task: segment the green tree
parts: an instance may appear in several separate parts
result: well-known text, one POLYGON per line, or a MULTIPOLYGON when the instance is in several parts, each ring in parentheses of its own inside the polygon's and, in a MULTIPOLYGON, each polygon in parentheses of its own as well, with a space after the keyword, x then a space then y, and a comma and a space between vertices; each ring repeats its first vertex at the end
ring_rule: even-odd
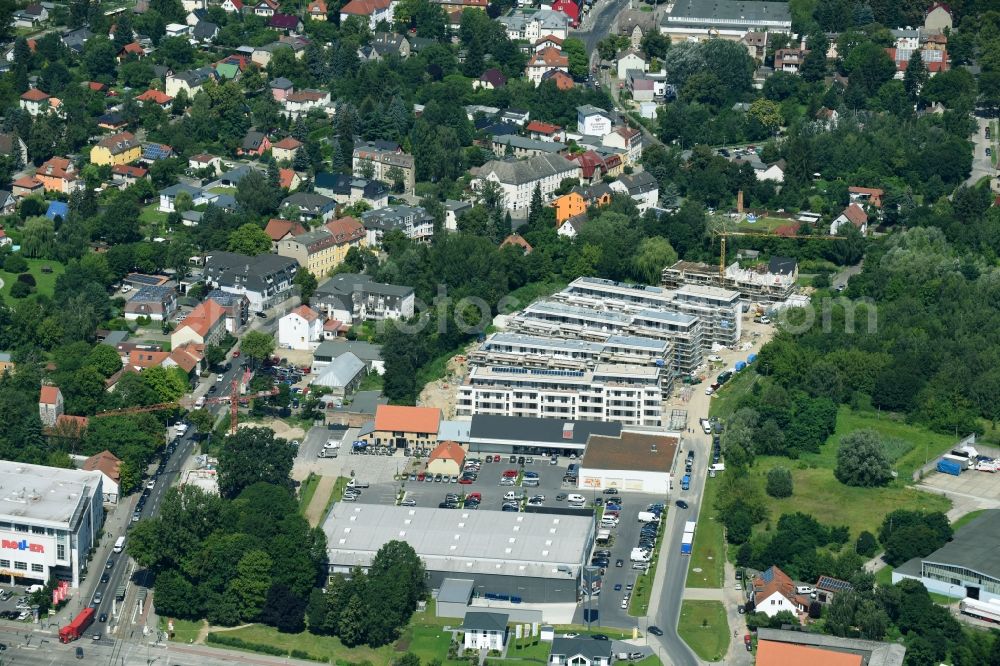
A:
POLYGON ((873 42, 867 41, 853 48, 844 60, 844 67, 850 77, 851 86, 856 85, 866 98, 873 96, 883 84, 892 79, 896 71, 895 64, 882 47, 873 42))
POLYGON ((21 251, 26 257, 33 258, 47 257, 51 255, 55 244, 55 232, 53 222, 47 218, 41 217, 27 219, 21 237, 21 251))
POLYGON ((262 217, 274 213, 277 209, 280 199, 281 192, 267 180, 265 176, 256 170, 252 170, 243 177, 237 185, 237 190, 235 196, 237 203, 241 209, 256 217, 262 217))
POLYGON ((783 498, 790 497, 793 493, 793 482, 791 473, 787 468, 781 467, 777 467, 770 469, 767 475, 766 490, 767 494, 776 498, 783 498))
POLYGON ((747 115, 754 119, 762 125, 770 133, 776 133, 783 122, 780 105, 768 99, 757 99, 752 103, 747 115))
POLYGON ((569 72, 572 77, 578 80, 586 78, 589 72, 589 60, 584 43, 580 40, 576 38, 567 38, 563 43, 563 51, 567 55, 569 62, 569 72))
POLYGON ((240 618, 246 621, 254 621, 259 617, 266 601, 268 592, 271 586, 271 571, 274 564, 269 554, 262 550, 251 550, 242 557, 237 565, 237 575, 230 584, 230 589, 238 601, 240 618))
POLYGON ((677 261, 678 255, 667 239, 659 236, 652 236, 642 240, 632 260, 632 274, 635 278, 648 284, 658 284, 664 268, 673 264, 677 261))
POLYGON ((829 43, 825 35, 821 30, 809 35, 807 43, 809 49, 803 61, 799 74, 806 81, 811 83, 822 81, 827 73, 827 52, 829 48, 829 43))
POLYGON ((878 545, 875 536, 871 533, 867 531, 862 531, 859 535, 855 547, 855 551, 860 555, 867 557, 872 557, 877 553, 878 545))
POLYGON ((212 432, 217 418, 207 409, 202 408, 191 411, 187 416, 188 421, 196 428, 199 433, 206 435, 212 432))
POLYGON ((237 496, 246 488, 261 481, 287 487, 295 452, 285 439, 275 439, 273 431, 268 428, 249 427, 240 429, 235 433, 224 438, 219 457, 218 475, 220 492, 223 497, 231 498, 237 496))
POLYGON ((256 223, 246 223, 231 233, 228 242, 228 249, 233 252, 249 256, 254 256, 270 252, 271 248, 271 237, 256 223))
POLYGON ((338 627, 339 637, 343 643, 349 647, 360 645, 365 641, 367 632, 366 613, 365 604, 359 596, 355 595, 349 600, 339 618, 338 627))
POLYGON ((242 353, 250 357, 255 363, 259 363, 268 358, 273 354, 276 344, 273 336, 259 331, 250 331, 242 338, 240 346, 242 353))
POLYGON ((924 62, 920 50, 916 48, 911 55, 904 75, 903 84, 907 94, 911 100, 917 100, 921 90, 925 84, 929 76, 924 62))
POLYGON ((882 437, 875 430, 859 430, 851 433, 842 438, 837 454, 837 461, 834 473, 837 479, 846 485, 869 487, 879 486, 889 482, 892 477, 890 462, 886 456, 882 437))
POLYGON ((303 303, 308 305, 310 300, 318 285, 318 281, 311 271, 304 269, 300 269, 296 274, 293 283, 300 288, 300 295, 303 303))
POLYGON ((187 389, 186 373, 178 367, 168 368, 158 367, 148 368, 141 373, 143 380, 158 397, 160 402, 172 402, 183 396, 187 389))

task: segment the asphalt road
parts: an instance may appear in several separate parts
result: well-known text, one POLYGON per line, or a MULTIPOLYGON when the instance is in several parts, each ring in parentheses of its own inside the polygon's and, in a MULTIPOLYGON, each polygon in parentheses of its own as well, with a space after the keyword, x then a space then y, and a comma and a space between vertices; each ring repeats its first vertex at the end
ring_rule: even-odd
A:
POLYGON ((976 117, 977 129, 972 138, 974 152, 971 173, 965 184, 970 186, 974 185, 983 177, 996 175, 998 170, 993 167, 990 157, 986 155, 986 148, 995 148, 995 142, 999 137, 993 136, 989 140, 985 138, 985 129, 993 119, 976 117))
POLYGON ((573 31, 570 36, 581 39, 584 43, 588 53, 595 53, 598 42, 609 34, 618 15, 628 4, 628 0, 598 0, 591 12, 583 21, 580 30, 573 31))

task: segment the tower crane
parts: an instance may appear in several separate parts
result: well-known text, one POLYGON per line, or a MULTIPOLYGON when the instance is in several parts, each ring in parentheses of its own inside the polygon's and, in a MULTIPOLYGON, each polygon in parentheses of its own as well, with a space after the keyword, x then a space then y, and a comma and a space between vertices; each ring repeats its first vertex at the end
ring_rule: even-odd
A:
MULTIPOLYGON (((231 393, 226 396, 208 398, 204 401, 204 405, 213 404, 223 404, 228 403, 230 407, 230 431, 232 435, 236 432, 238 421, 238 410, 240 404, 248 404, 251 399, 272 397, 278 394, 278 387, 273 387, 268 390, 245 395, 239 395, 239 382, 234 379, 231 384, 231 393)), ((188 398, 169 402, 104 411, 89 418, 95 418, 161 411, 177 408, 192 408, 196 405, 192 399, 188 398)))

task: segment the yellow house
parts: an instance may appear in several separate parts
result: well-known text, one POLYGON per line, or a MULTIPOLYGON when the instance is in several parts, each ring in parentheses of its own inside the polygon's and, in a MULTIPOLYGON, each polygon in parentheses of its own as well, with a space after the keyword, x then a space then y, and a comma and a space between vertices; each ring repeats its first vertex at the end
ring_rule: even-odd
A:
POLYGON ((555 208, 557 225, 560 225, 567 220, 586 211, 587 205, 583 197, 579 192, 573 191, 558 197, 552 202, 552 206, 555 208))
POLYGON ((106 165, 113 166, 128 164, 138 159, 141 155, 141 145, 132 133, 126 131, 104 138, 92 148, 90 156, 91 163, 102 166, 106 165))
POLYGON ((305 268, 318 278, 326 276, 330 270, 343 262, 350 247, 361 247, 367 244, 365 228, 354 218, 346 217, 331 221, 316 229, 293 237, 282 239, 278 244, 277 254, 295 259, 305 268))

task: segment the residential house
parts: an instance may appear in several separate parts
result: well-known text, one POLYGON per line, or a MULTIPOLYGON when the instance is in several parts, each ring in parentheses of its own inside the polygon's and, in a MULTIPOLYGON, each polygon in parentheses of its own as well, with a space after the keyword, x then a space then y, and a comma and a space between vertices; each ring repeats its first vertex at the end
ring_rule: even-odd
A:
POLYGON ((290 168, 279 168, 279 187, 290 192, 292 192, 298 189, 302 182, 302 178, 297 172, 290 168))
POLYGON ((542 77, 542 83, 550 81, 555 85, 558 90, 564 91, 573 89, 576 85, 572 78, 566 72, 557 69, 546 72, 542 77))
POLYGON ((943 33, 952 29, 953 25, 953 18, 950 7, 945 3, 935 2, 927 11, 925 15, 924 26, 924 30, 929 33, 943 33))
POLYGON ((647 67, 647 61, 639 51, 634 48, 630 48, 619 53, 616 61, 617 73, 617 78, 621 81, 625 80, 628 72, 631 70, 645 71, 647 67))
POLYGON ((89 39, 93 37, 93 33, 86 27, 82 27, 65 33, 61 37, 63 44, 69 49, 78 55, 82 53, 84 45, 89 39))
MULTIPOLYGON (((464 633, 463 644, 465 650, 482 650, 503 652, 507 637, 508 614, 498 612, 476 611, 471 610, 466 612, 463 622, 460 628, 464 633)), ((457 442, 447 441, 440 444, 433 450, 429 458, 428 471, 435 473, 446 473, 450 476, 460 474, 465 457, 465 451, 457 442)))
POLYGON ((366 178, 373 178, 384 182, 392 186, 401 185, 403 193, 411 193, 415 186, 415 161, 412 155, 404 153, 400 146, 391 142, 378 141, 358 142, 354 149, 352 159, 352 168, 354 175, 366 178), (372 172, 370 176, 366 174, 370 164, 372 172))
POLYGON ((26 165, 28 162, 28 155, 26 143, 17 134, 11 133, 0 133, 0 155, 15 157, 22 164, 26 165))
POLYGON ((165 91, 168 96, 172 97, 176 97, 182 90, 186 92, 189 99, 198 93, 206 82, 215 77, 215 72, 213 68, 209 67, 204 67, 199 69, 184 72, 168 74, 165 81, 165 91))
POLYGON ((197 25, 199 21, 207 20, 209 16, 207 9, 200 7, 196 7, 190 10, 189 10, 185 17, 185 21, 186 25, 193 27, 197 25))
POLYGON ((512 156, 518 158, 530 157, 541 154, 561 154, 567 151, 568 146, 562 143, 538 140, 516 135, 502 135, 493 137, 491 148, 496 156, 512 156))
POLYGON ((389 231, 398 230, 412 240, 420 242, 431 242, 434 231, 434 218, 428 214, 422 206, 393 205, 362 213, 362 222, 366 231, 366 243, 369 247, 380 248, 383 235, 389 231))
POLYGON ((565 178, 579 178, 580 170, 577 164, 560 155, 545 154, 518 161, 496 160, 488 162, 478 169, 477 175, 473 182, 473 188, 478 190, 487 181, 498 183, 504 195, 505 206, 508 210, 519 211, 528 209, 536 186, 540 188, 543 199, 547 201, 565 178))
POLYGON ((323 0, 310 0, 306 8, 306 15, 312 20, 323 21, 327 21, 328 8, 326 2, 323 0))
POLYGON ((166 213, 175 212, 176 196, 183 192, 188 194, 191 197, 193 206, 202 203, 207 203, 203 190, 197 187, 183 183, 178 183, 160 190, 159 195, 159 202, 158 211, 166 213))
POLYGON ((555 211, 557 226, 562 225, 566 220, 586 212, 588 206, 584 198, 580 192, 575 190, 555 198, 551 204, 555 211))
POLYGON ((188 35, 191 30, 189 25, 177 23, 168 23, 165 27, 165 31, 166 37, 183 37, 188 35))
POLYGON ((327 221, 334 216, 337 202, 330 198, 317 193, 296 192, 285 198, 281 203, 281 208, 289 206, 298 211, 300 221, 318 220, 327 221))
POLYGON ((543 141, 560 142, 565 144, 566 138, 566 132, 561 126, 549 123, 533 120, 526 125, 525 130, 531 139, 543 141))
POLYGON ((507 108, 499 116, 499 120, 503 123, 509 123, 523 128, 530 119, 530 111, 526 109, 507 108))
POLYGON ((772 165, 764 165, 766 168, 756 171, 755 175, 758 181, 767 181, 780 184, 783 183, 785 170, 787 165, 784 159, 780 159, 772 165))
POLYGON ((120 493, 120 468, 122 461, 107 450, 106 450, 85 459, 81 466, 83 471, 98 471, 102 474, 101 491, 103 495, 103 502, 107 504, 117 504, 120 493))
POLYGON ((255 312, 260 312, 274 304, 283 301, 291 292, 294 277, 299 268, 298 262, 293 259, 272 254, 264 254, 251 257, 234 253, 218 251, 206 257, 203 273, 206 284, 214 288, 231 294, 245 295, 249 302, 249 307, 255 312))
POLYGON ((577 106, 577 131, 581 134, 588 136, 604 137, 611 132, 612 126, 612 122, 609 113, 603 109, 590 105, 577 106))
POLYGON ((532 45, 532 51, 536 53, 544 50, 547 48, 555 48, 561 51, 563 46, 564 40, 551 35, 547 35, 535 41, 532 45))
POLYGON ((293 119, 306 114, 311 110, 316 109, 323 111, 327 115, 333 115, 335 109, 331 103, 329 91, 308 90, 290 92, 285 98, 283 106, 283 113, 293 119))
POLYGON ((198 375, 203 367, 204 359, 204 345, 193 343, 185 343, 179 347, 173 348, 161 364, 165 368, 171 368, 176 367, 180 368, 187 374, 189 382, 193 382, 196 385, 198 375))
POLYGON ((309 271, 318 278, 328 275, 329 271, 342 263, 350 247, 363 247, 365 243, 365 229, 355 218, 346 217, 331 221, 315 229, 291 238, 285 238, 278 243, 277 255, 296 259, 300 266, 309 271))
POLYGON ((553 638, 548 662, 548 666, 610 666, 612 662, 612 642, 608 640, 600 640, 590 637, 577 637, 569 638, 558 636, 553 638))
POLYGON ((362 274, 340 273, 333 276, 317 288, 311 300, 312 305, 323 313, 327 319, 335 319, 348 325, 363 321, 408 318, 414 315, 414 289, 411 287, 374 282, 370 276, 362 274))
POLYGON ((340 22, 344 22, 352 16, 359 16, 367 20, 370 29, 374 31, 378 24, 382 21, 392 24, 394 20, 394 12, 397 0, 351 0, 340 9, 340 22))
POLYGON ((659 195, 659 186, 655 177, 647 171, 639 171, 632 174, 623 174, 615 181, 609 184, 610 189, 627 194, 635 201, 639 212, 643 213, 650 208, 657 206, 659 195))
POLYGON ((124 317, 129 320, 135 320, 141 317, 146 317, 153 321, 164 321, 169 319, 177 309, 177 295, 174 287, 166 285, 148 285, 140 288, 125 304, 124 317))
MULTIPOLYGON (((442 412, 438 408, 420 407, 377 405, 374 422, 369 428, 363 426, 359 438, 371 444, 391 447, 400 449, 422 447, 430 448, 437 445, 442 412)), ((341 343, 326 343, 331 345, 341 343)))
POLYGON ((270 82, 269 85, 273 98, 279 102, 283 102, 286 100, 287 96, 294 92, 294 84, 288 79, 284 77, 278 77, 270 82))
POLYGON ((512 247, 519 248, 525 256, 533 251, 533 246, 521 236, 515 232, 507 236, 500 245, 500 249, 507 247, 512 247))
POLYGON ((98 128, 104 129, 116 132, 122 131, 127 125, 127 123, 122 115, 116 112, 110 112, 97 117, 97 124, 98 128))
POLYGON ((563 41, 568 37, 570 18, 563 12, 543 9, 535 11, 531 11, 518 9, 505 16, 497 18, 496 22, 501 24, 512 41, 524 41, 533 43, 543 37, 550 36, 563 41))
POLYGON ((580 171, 579 178, 581 183, 592 184, 600 181, 606 176, 618 175, 612 171, 621 172, 622 164, 621 158, 616 155, 610 155, 603 157, 593 150, 589 150, 584 152, 571 155, 567 158, 578 163, 580 171))
POLYGON ((339 205, 349 205, 361 201, 367 203, 372 209, 377 210, 387 206, 389 190, 384 184, 377 180, 368 180, 344 174, 334 174, 327 172, 318 172, 315 177, 314 184, 314 191, 318 194, 331 198, 339 205))
POLYGON ((243 2, 240 0, 223 0, 221 7, 225 12, 230 13, 238 13, 242 12, 243 8, 243 2))
POLYGON ((50 112, 54 109, 50 101, 54 98, 38 88, 31 88, 20 96, 20 108, 26 111, 32 116, 36 116, 50 112))
POLYGON ((202 153, 192 156, 189 160, 189 168, 196 171, 200 171, 204 169, 210 169, 213 175, 217 175, 222 172, 223 167, 221 158, 210 154, 202 153))
POLYGON ((137 160, 141 155, 141 145, 133 134, 126 131, 105 138, 100 141, 91 149, 90 156, 91 163, 101 166, 112 166, 128 164, 137 160))
POLYGON ((583 213, 567 219, 557 230, 558 235, 571 239, 577 237, 583 227, 588 221, 587 213, 583 213))
POLYGON ((809 51, 804 48, 787 48, 774 50, 774 63, 773 67, 774 71, 778 71, 796 74, 798 73, 805 58, 809 51))
POLYGON ((749 54, 758 62, 762 62, 765 58, 767 52, 768 36, 768 31, 752 31, 746 33, 741 40, 748 50, 749 54))
POLYGON ((215 344, 222 338, 226 331, 226 314, 224 308, 213 300, 207 300, 198 304, 177 326, 171 334, 171 347, 176 348, 188 343, 203 345, 215 344))
POLYGON ((42 183, 44 190, 69 194, 84 187, 84 183, 79 177, 76 167, 68 158, 55 156, 51 158, 40 166, 35 173, 35 179, 42 183))
POLYGON ((24 176, 12 182, 12 195, 18 199, 36 194, 42 194, 44 191, 44 186, 40 180, 32 176, 24 176))
POLYGON ((231 293, 218 289, 214 289, 206 295, 206 300, 211 300, 224 309, 226 322, 226 331, 233 335, 237 335, 242 328, 248 323, 250 314, 250 299, 244 294, 231 293))
MULTIPOLYGON (((16 199, 11 191, 4 190, 0 190, 0 214, 7 215, 13 214, 16 210, 16 199)), ((4 230, 0 226, 0 247, 9 245, 13 242, 6 234, 4 230)))
POLYGON ((301 305, 279 319, 278 332, 278 344, 283 348, 299 350, 309 350, 321 341, 323 330, 323 321, 320 317, 320 314, 308 306, 301 305))
POLYGON ((35 3, 29 5, 22 10, 15 11, 13 14, 13 22, 15 28, 30 29, 35 28, 48 20, 49 16, 48 10, 41 4, 35 3))
MULTIPOLYGON (((139 59, 145 57, 146 53, 143 47, 137 42, 132 42, 125 45, 116 53, 116 61, 120 64, 131 59, 139 59)), ((185 32, 189 27, 184 26, 185 32)))
POLYGON ((60 416, 64 415, 64 399, 59 387, 48 385, 43 385, 41 388, 39 402, 39 414, 43 427, 53 427, 60 416))
POLYGON ((271 218, 268 222, 265 228, 265 233, 271 238, 272 244, 272 252, 277 252, 278 243, 285 239, 306 233, 306 229, 301 223, 293 221, 276 218, 271 218))
POLYGON ((536 86, 541 83, 545 74, 551 71, 558 70, 568 73, 569 63, 568 57, 561 51, 551 47, 532 55, 526 65, 525 70, 526 77, 536 86))
POLYGON ((128 350, 127 359, 125 362, 125 367, 128 371, 137 372, 141 372, 147 369, 161 366, 165 360, 169 357, 170 353, 159 349, 149 349, 134 347, 128 350))
POLYGON ((809 602, 808 596, 797 594, 794 582, 781 570, 776 566, 772 566, 752 579, 748 604, 753 611, 763 613, 769 617, 773 617, 783 611, 791 612, 795 615, 800 616, 808 610, 809 602))
POLYGON ((457 226, 458 220, 466 212, 472 209, 472 204, 466 201, 450 200, 444 201, 445 217, 444 228, 451 232, 457 231, 457 226))
POLYGON ((830 109, 826 107, 821 107, 816 114, 817 123, 823 126, 823 128, 829 131, 836 128, 839 120, 839 113, 834 109, 830 109))
POLYGON ((473 82, 473 89, 477 89, 496 90, 502 88, 506 85, 506 78, 500 70, 496 68, 490 68, 485 71, 482 74, 477 80, 473 82))
POLYGON ((616 21, 618 35, 629 39, 632 48, 640 48, 644 36, 658 31, 654 13, 641 11, 637 9, 627 9, 618 14, 616 21))
POLYGON ((821 575, 814 587, 816 591, 816 599, 819 603, 827 605, 832 604, 835 597, 840 594, 852 591, 854 587, 849 582, 825 575, 821 575))
POLYGON ((642 155, 642 133, 637 129, 625 126, 619 126, 603 136, 601 141, 603 146, 621 151, 624 161, 626 165, 637 165, 641 159, 642 155))
POLYGON ((251 13, 254 15, 268 18, 275 15, 279 5, 273 0, 260 0, 255 3, 246 3, 244 6, 244 13, 251 13))
POLYGON ((266 135, 254 129, 250 129, 243 139, 241 145, 237 150, 237 154, 243 156, 252 156, 261 157, 267 150, 271 149, 271 145, 270 141, 266 135))
POLYGON ((411 54, 412 48, 407 38, 402 35, 386 32, 375 33, 370 45, 380 60, 383 57, 397 56, 405 59, 411 54))
POLYGON ((297 152, 304 144, 290 136, 282 139, 271 146, 272 151, 272 155, 276 161, 281 162, 285 161, 290 162, 294 160, 297 152))
POLYGON ((199 42, 204 43, 208 43, 215 39, 219 31, 218 25, 209 21, 204 20, 198 22, 194 27, 192 33, 192 37, 199 42))
POLYGON ((860 232, 863 236, 867 234, 868 215, 860 205, 852 202, 831 222, 829 235, 837 235, 842 227, 849 224, 853 224, 860 232))
POLYGON ((269 20, 268 25, 271 29, 281 31, 286 34, 301 33, 303 28, 302 22, 300 18, 296 16, 287 14, 275 13, 269 20))
POLYGON ((873 207, 879 210, 882 206, 882 199, 885 193, 883 189, 851 186, 848 190, 850 201, 873 207))
POLYGON ((149 175, 148 169, 144 167, 133 165, 115 165, 111 171, 113 180, 118 183, 126 187, 133 185, 139 180, 143 180, 148 179, 149 175))
POLYGON ((159 106, 166 111, 170 110, 173 101, 172 97, 161 91, 154 89, 149 89, 134 99, 145 106, 148 105, 154 105, 159 106))

